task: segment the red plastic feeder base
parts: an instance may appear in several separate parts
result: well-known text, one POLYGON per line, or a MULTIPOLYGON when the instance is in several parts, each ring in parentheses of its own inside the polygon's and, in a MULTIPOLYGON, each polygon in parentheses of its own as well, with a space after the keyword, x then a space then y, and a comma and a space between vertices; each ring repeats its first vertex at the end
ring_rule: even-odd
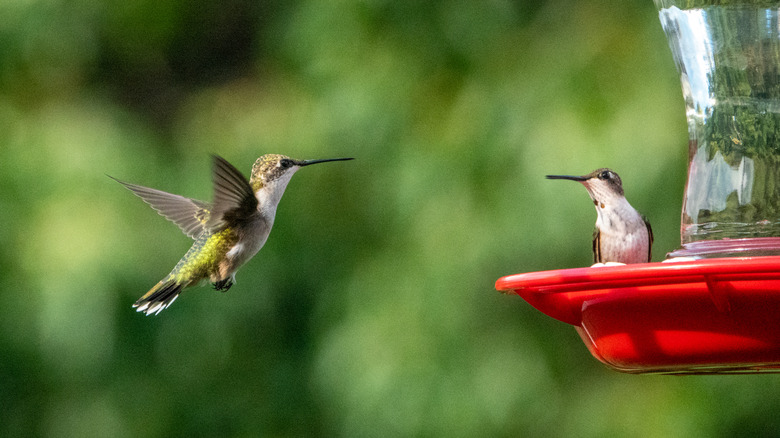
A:
POLYGON ((706 259, 688 262, 640 264, 591 268, 581 268, 536 272, 506 276, 496 281, 496 289, 516 293, 541 312, 574 326, 593 356, 615 370, 630 373, 686 373, 690 374, 780 372, 780 256, 706 259))

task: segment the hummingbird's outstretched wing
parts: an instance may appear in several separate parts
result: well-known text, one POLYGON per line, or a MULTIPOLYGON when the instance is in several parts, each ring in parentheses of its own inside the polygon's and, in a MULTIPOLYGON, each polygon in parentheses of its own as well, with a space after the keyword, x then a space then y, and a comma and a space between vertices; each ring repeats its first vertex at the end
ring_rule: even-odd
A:
POLYGON ((195 239, 203 232, 205 224, 209 215, 210 205, 205 202, 134 184, 124 182, 109 176, 111 178, 120 183, 130 190, 148 204, 162 216, 176 224, 189 237, 195 239))
POLYGON ((207 229, 213 230, 233 225, 257 212, 258 201, 247 179, 232 165, 220 156, 213 155, 213 173, 214 195, 213 206, 210 217, 205 225, 207 229))

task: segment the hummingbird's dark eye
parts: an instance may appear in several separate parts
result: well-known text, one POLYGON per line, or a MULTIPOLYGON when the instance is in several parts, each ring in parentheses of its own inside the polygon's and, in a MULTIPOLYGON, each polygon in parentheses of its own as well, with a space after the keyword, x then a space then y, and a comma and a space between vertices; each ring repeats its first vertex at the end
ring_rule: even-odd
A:
POLYGON ((609 171, 602 171, 599 175, 599 179, 605 180, 610 179, 611 176, 609 171))
POLYGON ((286 168, 292 167, 293 163, 291 160, 287 159, 282 159, 280 162, 281 167, 286 168))

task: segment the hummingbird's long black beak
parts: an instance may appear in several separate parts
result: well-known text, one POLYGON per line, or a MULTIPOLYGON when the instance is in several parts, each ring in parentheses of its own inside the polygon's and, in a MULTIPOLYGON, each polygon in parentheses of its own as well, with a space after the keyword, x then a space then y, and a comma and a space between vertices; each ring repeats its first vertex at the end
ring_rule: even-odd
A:
POLYGON ((332 158, 330 159, 305 160, 298 161, 296 164, 299 166, 305 166, 319 163, 337 161, 346 161, 355 159, 353 158, 332 158))
POLYGON ((582 181, 586 181, 588 178, 584 176, 580 176, 560 175, 546 175, 547 180, 548 179, 561 179, 577 181, 582 182, 582 181))

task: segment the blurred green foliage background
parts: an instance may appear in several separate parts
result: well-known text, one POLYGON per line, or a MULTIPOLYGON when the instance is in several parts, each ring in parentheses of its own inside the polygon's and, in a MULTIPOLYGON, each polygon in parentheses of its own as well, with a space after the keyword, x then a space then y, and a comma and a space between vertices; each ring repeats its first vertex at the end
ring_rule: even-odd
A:
POLYGON ((590 234, 596 216, 585 190, 577 184, 544 180, 547 173, 581 174, 606 165, 621 173, 630 202, 651 219, 656 234, 655 261, 679 246, 679 220, 686 167, 687 132, 678 77, 652 1, 365 0, 361 1, 8 0, 0 3, 0 300, 0 436, 580 436, 721 436, 774 434, 780 426, 780 382, 772 375, 695 377, 631 376, 610 371, 591 357, 571 327, 538 313, 518 297, 498 294, 495 279, 513 273, 590 265, 590 234), (106 175, 207 201, 211 197, 210 153, 219 153, 247 174, 256 157, 268 152, 308 159, 353 155, 356 161, 309 167, 295 175, 279 208, 276 225, 265 248, 237 274, 237 283, 226 295, 197 287, 155 318, 135 313, 130 305, 172 268, 190 245, 188 238, 106 175))

